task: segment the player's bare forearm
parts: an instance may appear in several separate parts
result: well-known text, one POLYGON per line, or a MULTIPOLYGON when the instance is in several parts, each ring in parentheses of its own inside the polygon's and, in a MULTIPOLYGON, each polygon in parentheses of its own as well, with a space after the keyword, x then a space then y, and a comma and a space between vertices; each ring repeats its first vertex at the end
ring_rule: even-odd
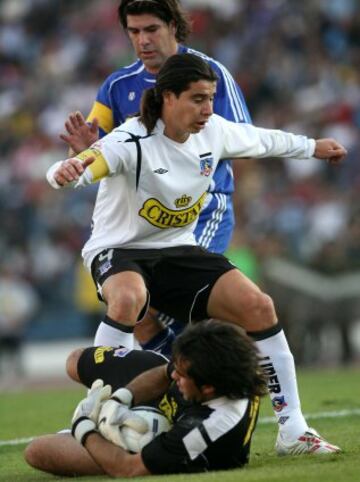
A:
POLYGON ((97 433, 92 433, 87 438, 84 446, 98 466, 99 465, 106 474, 112 477, 132 477, 150 475, 150 473, 143 463, 141 454, 130 454, 130 453, 108 441, 99 434, 97 433))
POLYGON ((139 404, 148 402, 162 396, 166 391, 170 385, 170 381, 167 375, 167 365, 164 365, 150 369, 144 372, 132 380, 126 387, 133 394, 134 400, 133 399, 134 404, 139 404))
POLYGON ((337 164, 343 161, 347 154, 347 150, 340 143, 333 139, 329 138, 322 139, 317 139, 315 146, 314 157, 321 159, 325 159, 332 163, 337 164))

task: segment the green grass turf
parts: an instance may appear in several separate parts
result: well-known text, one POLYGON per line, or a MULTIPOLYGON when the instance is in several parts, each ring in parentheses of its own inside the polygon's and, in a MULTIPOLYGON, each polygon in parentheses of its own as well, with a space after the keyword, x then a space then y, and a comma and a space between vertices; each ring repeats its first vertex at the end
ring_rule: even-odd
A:
MULTIPOLYGON (((273 448, 277 430, 275 424, 259 424, 254 437, 250 464, 245 469, 225 472, 160 477, 152 476, 151 481, 188 482, 203 482, 208 481, 234 482, 358 482, 360 478, 360 415, 342 417, 311 419, 310 424, 331 441, 341 446, 343 450, 343 454, 321 457, 306 456, 278 458, 273 448)), ((10 440, 53 432, 67 426, 77 401, 83 397, 85 391, 80 388, 58 389, 0 394, 0 440, 10 440)), ((306 414, 353 409, 360 409, 360 368, 328 371, 308 370, 299 372, 299 381, 303 410, 306 414)), ((0 446, 0 482, 31 482, 65 480, 38 472, 27 466, 22 457, 24 445, 0 446)), ((272 414, 268 399, 264 399, 260 417, 266 417, 272 414)), ((106 477, 82 477, 81 482, 110 480, 106 477)), ((150 478, 137 478, 139 482, 150 478)))

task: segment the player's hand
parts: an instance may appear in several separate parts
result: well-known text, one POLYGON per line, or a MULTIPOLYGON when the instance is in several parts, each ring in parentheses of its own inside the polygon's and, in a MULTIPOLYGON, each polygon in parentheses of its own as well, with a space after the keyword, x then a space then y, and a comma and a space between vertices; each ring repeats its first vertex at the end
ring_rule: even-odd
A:
POLYGON ((68 134, 60 134, 60 138, 67 143, 72 150, 77 154, 85 150, 98 140, 99 136, 98 130, 99 126, 98 121, 95 117, 92 122, 93 123, 88 124, 81 112, 78 111, 74 113, 71 113, 65 123, 65 128, 68 134))
POLYGON ((62 162, 60 166, 55 172, 53 176, 57 184, 61 186, 64 186, 74 181, 77 181, 83 173, 89 164, 90 165, 95 160, 95 156, 88 156, 83 162, 76 158, 71 158, 66 160, 62 162))
POLYGON ((92 385, 87 397, 81 401, 76 408, 72 420, 72 434, 79 442, 83 444, 85 440, 85 436, 92 432, 96 431, 96 425, 101 407, 102 403, 110 397, 111 393, 111 386, 109 385, 104 386, 103 380, 97 379, 92 385))
POLYGON ((344 146, 339 143, 333 139, 329 138, 323 139, 317 139, 316 142, 314 154, 314 157, 321 159, 325 159, 329 162, 333 164, 337 164, 343 161, 347 155, 347 151, 344 146))
POLYGON ((127 447, 125 443, 120 430, 122 426, 127 426, 132 428, 139 433, 145 433, 149 430, 148 423, 143 418, 131 411, 130 409, 133 397, 130 391, 124 388, 121 388, 114 392, 110 400, 106 401, 101 408, 98 420, 98 428, 101 434, 108 440, 120 447, 127 449, 127 447))

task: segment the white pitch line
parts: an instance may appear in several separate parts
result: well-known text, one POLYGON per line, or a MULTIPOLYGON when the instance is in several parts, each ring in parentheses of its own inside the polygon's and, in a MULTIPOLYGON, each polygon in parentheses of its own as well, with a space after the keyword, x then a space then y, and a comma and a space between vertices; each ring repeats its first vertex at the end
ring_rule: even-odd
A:
POLYGON ((29 437, 27 438, 22 438, 10 440, 3 440, 5 441, 0 440, 0 446, 8 446, 25 444, 30 442, 35 437, 29 437))
MULTIPOLYGON (((311 414, 306 414, 304 415, 306 419, 311 419, 336 418, 350 416, 360 416, 360 409, 348 409, 344 410, 338 411, 320 412, 311 414)), ((0 440, 0 446, 11 446, 24 444, 28 443, 36 437, 29 437, 27 438, 22 438, 10 440, 0 440)), ((261 417, 258 421, 259 424, 269 424, 276 423, 276 417, 261 417)))
MULTIPOLYGON (((309 414, 304 414, 305 419, 312 419, 333 418, 351 416, 355 415, 356 416, 360 415, 360 409, 347 409, 339 411, 328 411, 309 414)), ((267 424, 276 423, 276 418, 271 416, 269 417, 263 417, 259 418, 258 423, 261 424, 267 424)))

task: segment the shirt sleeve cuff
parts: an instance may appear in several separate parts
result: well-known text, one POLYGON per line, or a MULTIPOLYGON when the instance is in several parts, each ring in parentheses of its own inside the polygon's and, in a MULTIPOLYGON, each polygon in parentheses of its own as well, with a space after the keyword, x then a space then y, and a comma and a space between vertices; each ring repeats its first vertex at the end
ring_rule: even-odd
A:
POLYGON ((49 184, 55 189, 60 189, 62 186, 58 184, 54 178, 54 175, 58 168, 59 168, 63 161, 58 161, 49 168, 46 174, 46 177, 49 184))
POLYGON ((315 139, 308 139, 308 157, 314 157, 316 145, 316 143, 315 139))

